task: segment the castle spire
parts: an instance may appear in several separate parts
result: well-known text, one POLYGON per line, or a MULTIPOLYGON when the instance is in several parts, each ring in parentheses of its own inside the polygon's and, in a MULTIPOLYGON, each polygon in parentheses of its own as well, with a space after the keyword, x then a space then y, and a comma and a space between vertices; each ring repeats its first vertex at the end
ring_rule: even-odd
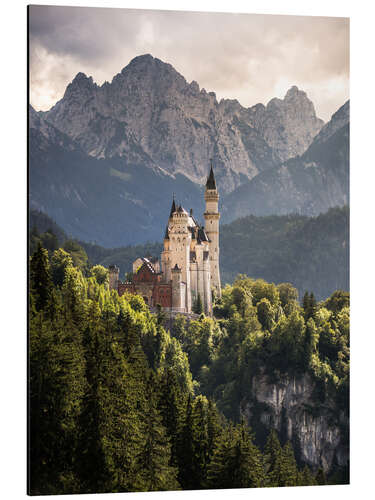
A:
POLYGON ((173 199, 170 213, 170 217, 172 217, 173 213, 176 211, 175 196, 173 192, 173 199))
POLYGON ((213 162, 211 158, 210 161, 210 170, 209 175, 207 179, 206 185, 206 189, 215 190, 217 189, 216 184, 216 183, 213 171, 213 162))

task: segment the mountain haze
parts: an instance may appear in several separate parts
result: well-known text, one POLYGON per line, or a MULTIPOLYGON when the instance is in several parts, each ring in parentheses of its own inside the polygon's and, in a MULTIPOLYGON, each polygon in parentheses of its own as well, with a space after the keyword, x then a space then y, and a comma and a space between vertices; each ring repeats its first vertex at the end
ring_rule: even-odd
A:
POLYGON ((335 206, 343 206, 349 204, 349 100, 332 116, 330 121, 325 125, 304 154, 290 159, 275 168, 269 169, 261 173, 223 198, 223 217, 226 222, 242 216, 251 214, 262 215, 297 213, 308 215, 317 215, 335 206))
POLYGON ((123 157, 127 162, 137 160, 143 164, 152 167, 156 165, 172 174, 182 173, 193 181, 202 184, 206 177, 208 160, 212 157, 216 166, 217 179, 222 192, 227 192, 264 170, 275 166, 281 162, 305 151, 324 123, 316 117, 314 107, 304 92, 292 87, 287 93, 284 100, 272 99, 266 107, 261 104, 246 109, 234 100, 217 100, 214 92, 207 92, 194 81, 190 83, 171 66, 148 54, 133 59, 110 83, 106 82, 101 86, 96 85, 91 78, 80 72, 68 86, 62 99, 49 111, 43 114, 46 119, 77 142, 88 155, 99 158, 123 157))
POLYGON ((30 207, 48 213, 70 236, 109 247, 158 241, 164 231, 173 192, 186 209, 193 208, 196 217, 202 217, 204 207, 203 190, 211 157, 214 163, 215 174, 221 196, 220 205, 224 223, 249 214, 262 215, 296 213, 315 215, 348 203, 349 153, 349 101, 325 124, 315 115, 314 105, 303 91, 294 86, 290 88, 283 99, 273 98, 267 105, 259 104, 246 109, 236 100, 222 99, 219 103, 214 93, 201 89, 196 81, 189 83, 170 65, 148 55, 135 57, 111 82, 98 86, 91 78, 79 72, 67 87, 63 98, 47 112, 37 112, 30 106, 29 114, 30 136, 29 164, 30 172, 30 207))
POLYGON ((43 211, 53 218, 64 230, 68 235, 88 241, 95 241, 107 247, 128 244, 142 243, 159 239, 169 211, 173 192, 188 205, 196 208, 203 213, 203 196, 201 187, 179 173, 175 177, 156 167, 152 169, 138 163, 125 163, 123 158, 96 159, 83 152, 80 146, 36 114, 35 110, 30 107, 29 186, 29 199, 31 208, 43 211))

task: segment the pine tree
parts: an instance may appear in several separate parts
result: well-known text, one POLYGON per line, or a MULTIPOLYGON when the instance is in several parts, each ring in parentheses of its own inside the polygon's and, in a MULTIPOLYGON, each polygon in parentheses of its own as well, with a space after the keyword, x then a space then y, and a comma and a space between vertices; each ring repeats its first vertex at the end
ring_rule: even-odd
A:
POLYGON ((79 452, 77 458, 77 466, 81 480, 81 491, 86 493, 105 492, 105 483, 108 476, 102 444, 101 433, 101 419, 103 419, 100 396, 100 389, 103 377, 103 357, 106 350, 104 332, 101 322, 101 312, 97 302, 92 301, 88 309, 87 324, 83 336, 83 343, 86 362, 86 376, 87 384, 82 406, 82 410, 79 421, 80 434, 79 445, 79 452))
POLYGON ((242 422, 237 429, 237 442, 235 447, 234 462, 233 487, 238 488, 242 488, 261 487, 265 485, 265 478, 263 460, 262 455, 257 447, 253 443, 248 427, 242 422))
POLYGON ((317 484, 320 485, 326 485, 327 483, 327 482, 324 470, 321 468, 319 468, 315 478, 317 484))
POLYGON ((223 424, 220 419, 220 415, 218 411, 215 403, 210 399, 208 401, 207 430, 208 432, 208 446, 210 458, 212 456, 215 444, 217 439, 221 433, 223 424))
POLYGON ((267 477, 267 486, 278 486, 279 482, 278 467, 280 460, 282 449, 275 429, 272 429, 269 435, 264 449, 265 469, 267 477))
POLYGON ((197 297, 194 304, 193 308, 193 312, 197 314, 202 314, 203 312, 203 305, 201 296, 199 292, 198 291, 197 297))
POLYGON ((282 450, 280 463, 279 468, 279 486, 294 486, 298 485, 298 471, 293 449, 291 443, 287 442, 282 450))
POLYGON ((145 410, 145 390, 144 385, 145 371, 138 372, 139 365, 134 359, 130 361, 126 360, 119 345, 109 339, 106 343, 102 357, 102 369, 99 390, 99 402, 101 410, 100 414, 99 429, 107 475, 103 491, 111 492, 132 491, 137 491, 141 489, 138 473, 138 458, 142 450, 145 437, 142 427, 142 416, 145 410))
POLYGON ((183 422, 181 432, 178 440, 177 447, 178 473, 178 481, 182 488, 183 489, 192 489, 194 465, 194 454, 192 430, 193 426, 192 415, 192 396, 189 395, 184 412, 183 422))
POLYGON ((50 269, 47 250, 43 248, 39 242, 37 249, 30 259, 30 266, 29 270, 30 282, 30 291, 33 296, 33 303, 37 311, 39 311, 44 308, 49 300, 52 289, 52 283, 50 275, 50 269))
POLYGON ((208 402, 206 396, 198 395, 194 401, 192 411, 192 425, 191 432, 193 451, 193 467, 191 481, 191 488, 196 489, 201 489, 204 485, 209 457, 209 444, 208 421, 208 402))
POLYGON ((35 494, 70 493, 78 492, 80 488, 74 462, 78 446, 79 428, 78 424, 86 384, 85 375, 85 365, 80 331, 66 318, 61 314, 62 306, 57 304, 53 318, 44 316, 42 310, 30 320, 30 379, 29 383, 30 409, 30 493, 35 494))
POLYGON ((317 309, 317 303, 314 295, 312 291, 310 294, 309 301, 309 318, 315 318, 317 309))
POLYGON ((305 314, 305 318, 308 311, 310 303, 310 299, 309 294, 307 291, 304 294, 302 303, 302 307, 303 307, 305 314))
POLYGON ((262 455, 258 448, 254 445, 249 429, 243 422, 235 427, 231 424, 225 428, 221 434, 217 439, 212 458, 208 466, 207 475, 207 486, 213 488, 243 488, 260 487, 265 485, 265 475, 262 455))
POLYGON ((150 371, 145 389, 146 402, 145 409, 142 419, 144 442, 141 453, 137 456, 137 472, 136 479, 137 489, 144 491, 150 491, 173 490, 180 489, 177 479, 177 469, 170 464, 171 458, 171 446, 157 406, 158 401, 157 390, 157 382, 154 374, 150 371))
POLYGON ((177 467, 178 465, 178 453, 179 437, 182 429, 183 423, 184 410, 187 402, 187 397, 184 391, 181 390, 175 371, 171 368, 168 368, 159 374, 159 381, 160 393, 159 406, 163 424, 167 431, 171 444, 171 465, 177 467))
POLYGON ((234 448, 235 438, 235 430, 234 425, 231 423, 225 427, 217 438, 212 456, 207 469, 207 478, 206 483, 208 488, 223 489, 233 487, 233 478, 235 466, 235 452, 234 448))
POLYGON ((305 466, 300 473, 299 471, 299 476, 298 485, 301 486, 312 486, 317 485, 317 482, 309 467, 306 464, 305 466))

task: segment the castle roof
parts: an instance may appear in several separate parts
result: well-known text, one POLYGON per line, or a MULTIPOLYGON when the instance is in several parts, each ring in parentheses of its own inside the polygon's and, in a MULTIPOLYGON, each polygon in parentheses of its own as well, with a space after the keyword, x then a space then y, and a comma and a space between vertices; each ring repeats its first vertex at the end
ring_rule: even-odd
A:
POLYGON ((172 217, 173 213, 176 211, 176 206, 174 197, 173 195, 173 199, 170 213, 170 217, 172 217))
POLYGON ((209 239, 203 227, 199 227, 198 231, 198 235, 197 239, 198 243, 205 242, 209 242, 209 239))
MULTIPOLYGON (((152 274, 157 274, 155 269, 150 259, 143 257, 142 258, 143 263, 141 266, 139 270, 146 267, 152 274)), ((155 263, 157 260, 156 258, 155 263)))
POLYGON ((206 185, 206 189, 215 190, 217 189, 216 184, 215 177, 214 177, 212 160, 211 159, 211 163, 209 175, 207 179, 206 185))
POLYGON ((177 207, 177 212, 179 213, 183 213, 187 215, 188 215, 187 211, 181 206, 183 205, 179 205, 178 209, 177 207))

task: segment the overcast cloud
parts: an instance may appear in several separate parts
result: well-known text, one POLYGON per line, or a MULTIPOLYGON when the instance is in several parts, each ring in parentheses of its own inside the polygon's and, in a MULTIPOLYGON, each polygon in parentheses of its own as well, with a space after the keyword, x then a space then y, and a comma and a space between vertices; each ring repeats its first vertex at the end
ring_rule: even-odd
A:
POLYGON ((189 82, 195 80, 208 91, 215 91, 218 98, 236 98, 245 107, 261 102, 265 104, 273 97, 283 97, 290 86, 295 85, 306 91, 315 105, 318 116, 326 120, 349 98, 349 20, 345 18, 252 15, 117 9, 34 6, 30 7, 30 101, 37 110, 47 110, 63 96, 66 87, 80 70, 100 84, 110 80, 137 55, 149 53, 174 66, 189 82))

